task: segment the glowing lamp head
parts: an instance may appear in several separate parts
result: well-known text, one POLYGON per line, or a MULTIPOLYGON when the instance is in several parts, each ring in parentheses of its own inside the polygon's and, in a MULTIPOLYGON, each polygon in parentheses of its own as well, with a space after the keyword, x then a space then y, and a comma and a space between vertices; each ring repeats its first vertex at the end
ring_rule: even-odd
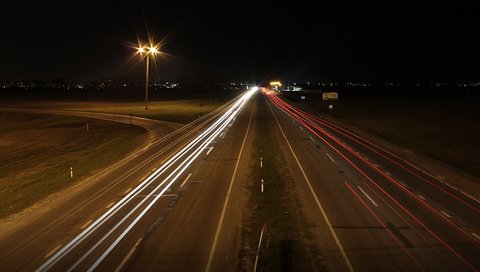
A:
POLYGON ((149 49, 149 53, 155 54, 159 52, 157 48, 154 47, 150 47, 149 49))
POLYGON ((137 47, 137 52, 140 53, 145 53, 146 51, 144 47, 139 47, 138 49, 137 47))

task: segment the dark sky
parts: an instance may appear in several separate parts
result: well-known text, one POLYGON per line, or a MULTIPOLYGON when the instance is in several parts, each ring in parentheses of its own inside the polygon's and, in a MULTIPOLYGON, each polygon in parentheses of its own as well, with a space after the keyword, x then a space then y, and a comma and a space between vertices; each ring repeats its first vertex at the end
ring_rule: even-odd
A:
POLYGON ((161 50, 172 56, 159 58, 153 72, 155 77, 173 79, 208 76, 232 80, 261 81, 275 78, 291 81, 352 81, 480 80, 480 1, 436 1, 429 4, 417 4, 422 1, 386 1, 382 4, 376 3, 332 0, 328 1, 293 1, 270 3, 239 1, 224 1, 219 3, 178 1, 117 1, 97 3, 93 1, 32 2, 14 1, 9 4, 2 3, 0 59, 0 80, 65 77, 72 79, 93 79, 103 77, 116 77, 142 73, 143 65, 128 44, 135 45, 137 38, 147 40, 147 31, 158 40, 164 40, 161 50))

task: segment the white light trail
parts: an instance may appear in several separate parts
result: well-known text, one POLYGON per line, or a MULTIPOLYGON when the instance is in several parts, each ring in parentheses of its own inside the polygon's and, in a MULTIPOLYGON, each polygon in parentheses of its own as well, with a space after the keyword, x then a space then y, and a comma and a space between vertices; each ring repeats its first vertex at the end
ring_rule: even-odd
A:
POLYGON ((137 196, 156 180, 161 175, 171 168, 176 162, 183 158, 183 160, 175 169, 152 190, 148 193, 146 197, 132 209, 106 234, 69 269, 72 270, 78 265, 118 228, 137 210, 147 201, 151 199, 151 196, 156 195, 151 201, 143 210, 110 246, 96 261, 90 268, 89 271, 94 270, 145 214, 157 201, 174 183, 202 152, 206 146, 210 144, 227 126, 231 124, 237 115, 249 99, 257 90, 252 88, 243 95, 216 121, 177 153, 169 159, 160 167, 155 171, 117 203, 61 249, 36 270, 37 272, 46 271, 52 267, 101 226, 127 204, 137 196), (190 152, 186 159, 182 157, 190 152))

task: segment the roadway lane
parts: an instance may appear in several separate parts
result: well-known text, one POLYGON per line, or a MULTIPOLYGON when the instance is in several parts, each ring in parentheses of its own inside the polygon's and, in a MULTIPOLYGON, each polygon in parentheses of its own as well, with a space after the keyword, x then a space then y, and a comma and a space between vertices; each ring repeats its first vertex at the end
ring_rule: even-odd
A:
POLYGON ((162 218, 162 224, 156 226, 148 236, 137 247, 135 253, 125 267, 125 271, 235 271, 239 264, 237 256, 240 249, 241 235, 241 219, 243 206, 245 202, 246 184, 248 180, 252 135, 255 119, 255 103, 250 102, 236 119, 235 123, 212 145, 213 149, 210 154, 197 161, 192 167, 192 171, 188 171, 181 177, 181 181, 172 192, 180 196, 173 209, 168 212, 168 216, 162 218))
MULTIPOLYGON (((205 128, 209 127, 228 111, 232 105, 233 101, 215 111, 163 137, 159 137, 162 133, 154 133, 146 147, 134 153, 129 157, 77 186, 46 201, 32 215, 20 224, 15 224, 15 228, 2 228, 0 244, 3 250, 0 255, 0 266, 3 271, 32 271, 38 268, 43 271, 47 266, 41 267, 76 238, 81 233, 92 227, 98 219, 113 209, 119 203, 129 195, 136 190, 137 186, 154 173, 160 178, 159 170, 166 161, 171 159, 181 148, 191 143, 205 128)), ((102 235, 94 233, 83 244, 71 251, 75 253, 71 257, 63 258, 51 266, 60 265, 53 270, 65 270, 74 266, 77 261, 95 244, 102 235)), ((85 259, 92 260, 91 256, 95 256, 93 263, 100 258, 101 254, 106 251, 105 246, 117 239, 107 237, 104 244, 98 247, 95 253, 85 259)), ((121 217, 111 217, 109 223, 93 227, 103 234, 110 232, 115 221, 121 217)), ((138 204, 139 199, 146 199, 155 197, 155 193, 150 194, 152 189, 145 188, 143 192, 136 193, 133 198, 138 204)), ((112 232, 119 235, 129 226, 122 225, 112 232)), ((145 209, 144 205, 131 215, 137 216, 139 210, 145 209)), ((126 211, 135 204, 125 204, 126 211)), ((125 212, 116 212, 118 216, 125 212)), ((166 202, 162 198, 159 203, 166 202)))
POLYGON ((325 120, 301 111, 279 99, 270 91, 267 96, 281 127, 307 177, 330 220, 331 231, 339 238, 337 246, 344 249, 346 268, 350 262, 352 269, 363 271, 381 270, 398 271, 422 270, 429 271, 477 271, 480 266, 478 257, 480 241, 478 235, 479 231, 478 202, 474 197, 451 186, 447 182, 436 180, 434 176, 387 150, 325 120))

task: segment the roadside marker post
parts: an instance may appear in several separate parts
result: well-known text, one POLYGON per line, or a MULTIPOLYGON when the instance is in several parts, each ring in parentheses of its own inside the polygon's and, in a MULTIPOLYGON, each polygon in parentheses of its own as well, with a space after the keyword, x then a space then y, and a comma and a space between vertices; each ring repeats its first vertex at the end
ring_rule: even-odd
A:
POLYGON ((73 167, 70 167, 70 177, 73 178, 73 167))

